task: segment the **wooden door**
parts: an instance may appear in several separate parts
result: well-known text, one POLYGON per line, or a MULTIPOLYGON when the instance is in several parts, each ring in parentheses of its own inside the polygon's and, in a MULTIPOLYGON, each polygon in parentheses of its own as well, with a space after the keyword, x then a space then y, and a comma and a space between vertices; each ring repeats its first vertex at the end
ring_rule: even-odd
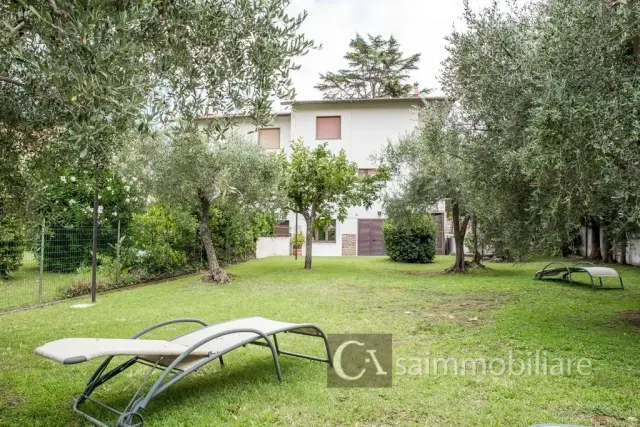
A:
POLYGON ((382 227, 382 219, 358 219, 358 256, 374 256, 385 255, 386 253, 383 242, 382 227))

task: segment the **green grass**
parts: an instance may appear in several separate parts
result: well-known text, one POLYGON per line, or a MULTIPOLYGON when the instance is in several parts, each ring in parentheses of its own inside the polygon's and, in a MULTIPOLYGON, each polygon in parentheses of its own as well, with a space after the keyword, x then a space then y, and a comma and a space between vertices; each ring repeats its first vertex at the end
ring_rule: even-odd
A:
POLYGON ((19 270, 11 274, 11 277, 7 280, 0 279, 0 311, 54 300, 59 298, 62 291, 68 287, 74 280, 82 278, 81 275, 74 273, 64 273, 44 272, 43 279, 42 299, 40 301, 39 286, 39 262, 32 254, 26 251, 23 262, 19 270))
MULTIPOLYGON (((12 309, 60 299, 64 290, 65 290, 76 281, 90 281, 91 273, 88 267, 72 273, 61 273, 44 271, 42 285, 42 296, 39 291, 39 262, 31 252, 25 252, 23 262, 19 270, 11 274, 10 278, 6 280, 0 279, 0 312, 12 309)), ((99 269, 98 274, 98 281, 105 279, 99 269)))
MULTIPOLYGON (((636 426, 640 413, 640 330, 618 313, 640 310, 640 269, 620 267, 627 289, 592 292, 589 287, 533 280, 533 274, 543 263, 510 264, 488 263, 488 268, 463 275, 437 275, 453 260, 445 256, 432 265, 393 264, 382 258, 315 258, 313 271, 302 270, 302 260, 279 258, 253 261, 229 268, 235 279, 229 286, 200 283, 199 276, 102 295, 97 306, 85 309, 69 308, 76 301, 0 316, 0 425, 85 425, 72 411, 72 403, 99 361, 63 366, 34 355, 33 350, 45 342, 65 337, 125 337, 154 322, 177 317, 197 317, 213 322, 255 315, 295 322, 314 322, 329 333, 360 332, 384 332, 393 334, 394 357, 506 358, 510 350, 519 359, 540 350, 553 357, 592 359, 591 375, 549 376, 395 376, 392 389, 327 389, 325 367, 319 363, 281 356, 284 383, 277 383, 268 351, 258 347, 241 348, 228 355, 223 370, 215 363, 171 388, 143 412, 147 425, 168 426, 258 425, 346 425, 525 426, 539 421, 591 425, 592 421, 604 419, 611 425, 636 426)), ((109 403, 121 403, 145 372, 141 369, 125 375, 98 395, 109 403)), ((305 337, 283 336, 281 346, 321 354, 321 345, 305 337)), ((177 328, 166 331, 168 336, 178 332, 177 328)))

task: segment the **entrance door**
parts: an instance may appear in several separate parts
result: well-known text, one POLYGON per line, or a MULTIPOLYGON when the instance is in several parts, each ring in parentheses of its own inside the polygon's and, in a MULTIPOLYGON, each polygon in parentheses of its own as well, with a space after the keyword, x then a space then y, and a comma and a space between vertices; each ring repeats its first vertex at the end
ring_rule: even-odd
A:
POLYGON ((360 256, 385 255, 386 254, 383 242, 382 227, 382 219, 358 219, 358 255, 360 256))

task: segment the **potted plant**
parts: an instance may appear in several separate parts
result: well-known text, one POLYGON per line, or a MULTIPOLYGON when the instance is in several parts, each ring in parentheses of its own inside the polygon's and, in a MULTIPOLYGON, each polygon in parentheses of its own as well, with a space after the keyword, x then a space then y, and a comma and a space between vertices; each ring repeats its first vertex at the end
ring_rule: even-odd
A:
POLYGON ((305 235, 299 232, 297 232, 291 236, 291 243, 293 250, 293 255, 302 256, 302 247, 305 242, 305 235))

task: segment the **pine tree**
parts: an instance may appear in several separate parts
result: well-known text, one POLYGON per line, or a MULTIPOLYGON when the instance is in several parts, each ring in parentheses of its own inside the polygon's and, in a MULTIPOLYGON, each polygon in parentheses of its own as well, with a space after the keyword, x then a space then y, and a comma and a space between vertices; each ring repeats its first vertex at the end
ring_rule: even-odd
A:
POLYGON ((392 36, 385 40, 381 35, 375 36, 368 34, 366 39, 357 34, 355 38, 350 41, 349 50, 344 57, 349 63, 349 69, 342 69, 337 72, 328 72, 320 75, 321 81, 314 87, 323 92, 324 99, 361 99, 383 97, 408 97, 415 86, 407 82, 411 71, 418 69, 417 65, 420 59, 419 53, 404 57, 397 40, 392 36))

